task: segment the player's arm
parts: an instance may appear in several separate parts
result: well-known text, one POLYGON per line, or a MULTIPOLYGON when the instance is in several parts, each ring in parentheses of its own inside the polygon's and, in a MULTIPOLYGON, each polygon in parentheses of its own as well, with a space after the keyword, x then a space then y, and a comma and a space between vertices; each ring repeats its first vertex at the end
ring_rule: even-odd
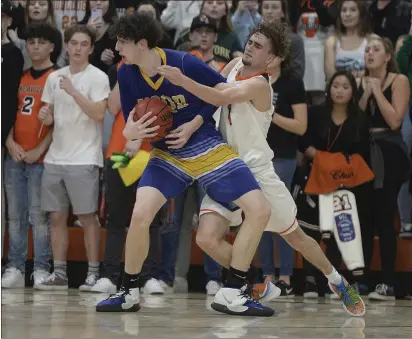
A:
MULTIPOLYGON (((185 54, 185 55, 182 59, 182 71, 179 71, 195 81, 206 86, 210 86, 213 87, 220 83, 226 83, 226 79, 219 73, 214 70, 205 63, 193 55, 189 54, 185 54)), ((199 128, 203 122, 208 121, 212 121, 213 115, 216 111, 217 107, 210 105, 205 105, 203 108, 195 118, 192 122, 197 122, 195 127, 199 128)))
POLYGON ((195 81, 183 74, 181 72, 178 68, 167 66, 162 66, 159 72, 173 83, 184 88, 204 101, 216 106, 220 106, 239 103, 259 99, 262 93, 267 94, 268 86, 267 80, 263 78, 254 78, 243 81, 239 86, 235 86, 231 85, 230 87, 220 85, 218 86, 210 87, 195 81))

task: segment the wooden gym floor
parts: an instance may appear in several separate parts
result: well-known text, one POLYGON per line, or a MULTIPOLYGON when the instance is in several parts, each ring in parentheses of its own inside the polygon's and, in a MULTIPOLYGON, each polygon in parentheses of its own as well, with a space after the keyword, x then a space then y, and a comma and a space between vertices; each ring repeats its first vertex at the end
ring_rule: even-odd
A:
POLYGON ((377 337, 412 338, 412 301, 402 300, 391 302, 372 303, 366 300, 367 306, 367 313, 364 318, 350 318, 342 308, 340 302, 323 299, 307 302, 298 297, 288 300, 278 300, 269 304, 278 312, 272 318, 258 318, 227 316, 211 311, 210 304, 213 298, 208 298, 203 294, 167 294, 163 296, 142 297, 142 310, 137 313, 95 313, 94 305, 106 296, 101 294, 81 293, 77 290, 53 292, 37 291, 27 289, 2 290, 1 326, 2 338, 190 338, 194 339, 219 338, 284 338, 288 337, 337 338, 347 337, 352 338, 377 337))

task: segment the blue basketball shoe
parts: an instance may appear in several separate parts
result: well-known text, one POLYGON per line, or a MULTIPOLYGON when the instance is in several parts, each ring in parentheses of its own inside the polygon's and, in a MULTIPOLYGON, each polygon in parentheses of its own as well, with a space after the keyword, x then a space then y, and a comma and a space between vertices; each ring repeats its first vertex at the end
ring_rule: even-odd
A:
POLYGON ((248 316, 269 317, 274 315, 274 310, 268 307, 263 306, 252 298, 252 288, 245 285, 245 286, 240 289, 229 288, 225 287, 221 288, 215 296, 214 301, 211 305, 211 308, 215 311, 232 315, 248 316))
POLYGON ((140 310, 140 293, 139 288, 135 288, 127 290, 122 289, 115 294, 110 295, 110 297, 98 303, 96 307, 96 312, 136 312, 140 310))

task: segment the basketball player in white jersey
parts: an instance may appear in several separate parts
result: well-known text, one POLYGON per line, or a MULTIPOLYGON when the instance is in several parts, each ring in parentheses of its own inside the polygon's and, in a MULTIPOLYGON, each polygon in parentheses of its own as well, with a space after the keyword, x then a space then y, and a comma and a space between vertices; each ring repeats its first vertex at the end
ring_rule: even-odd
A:
MULTIPOLYGON (((325 274, 331 288, 342 299, 344 309, 353 316, 362 316, 365 312, 365 305, 356 291, 335 269, 328 260, 316 241, 306 235, 299 226, 296 219, 296 206, 288 190, 276 174, 271 161, 274 155, 266 141, 268 131, 274 110, 272 103, 272 89, 266 69, 271 69, 273 77, 279 77, 282 61, 287 57, 288 49, 284 26, 274 23, 268 24, 262 23, 254 29, 246 45, 244 56, 231 61, 221 73, 227 77, 227 83, 218 85, 214 88, 201 85, 182 74, 179 69, 168 66, 161 66, 158 72, 176 85, 181 86, 203 100, 217 106, 222 106, 219 124, 219 129, 225 139, 238 153, 242 159, 250 168, 272 208, 272 216, 265 230, 280 233, 294 249, 302 253, 304 257, 325 274)), ((197 236, 197 243, 206 253, 225 267, 229 267, 232 249, 230 244, 222 240, 225 231, 235 216, 233 212, 228 210, 206 196, 202 202, 200 224, 197 236)), ((216 294, 212 307, 216 311, 237 315, 247 315, 242 298, 235 289, 225 286, 216 294)))

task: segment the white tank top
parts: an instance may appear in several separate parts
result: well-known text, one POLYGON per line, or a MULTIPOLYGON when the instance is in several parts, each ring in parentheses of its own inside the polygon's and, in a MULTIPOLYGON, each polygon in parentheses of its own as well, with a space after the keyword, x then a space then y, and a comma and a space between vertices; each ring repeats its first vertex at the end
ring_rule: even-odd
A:
POLYGON ((341 70, 345 70, 350 72, 359 71, 363 71, 365 68, 365 63, 364 58, 365 50, 367 43, 366 37, 362 42, 360 46, 355 50, 343 50, 341 47, 340 39, 337 39, 336 48, 336 70, 340 71, 341 70))
MULTIPOLYGON (((271 123, 274 110, 273 104, 266 112, 261 112, 256 109, 250 101, 241 103, 223 106, 221 112, 219 124, 219 129, 226 141, 239 155, 244 162, 251 168, 253 168, 265 165, 273 159, 274 155, 266 140, 268 131, 271 123)), ((238 72, 243 66, 242 60, 239 60, 228 76, 227 81, 229 83, 240 84, 241 80, 236 80, 236 76, 238 72)), ((273 93, 270 81, 267 82, 271 93, 271 104, 273 101, 273 93)), ((262 77, 261 74, 256 76, 262 77)))

